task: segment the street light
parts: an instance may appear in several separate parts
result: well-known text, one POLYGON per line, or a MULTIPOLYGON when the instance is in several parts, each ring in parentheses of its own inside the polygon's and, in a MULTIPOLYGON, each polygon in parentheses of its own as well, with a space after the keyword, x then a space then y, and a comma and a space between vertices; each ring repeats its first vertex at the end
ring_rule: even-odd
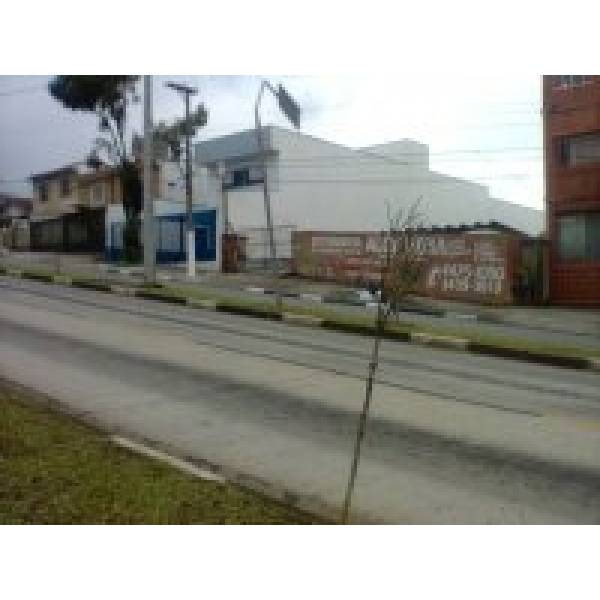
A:
MULTIPOLYGON (((275 280, 276 274, 276 251, 271 210, 270 195, 268 184, 266 161, 266 157, 260 119, 260 106, 265 90, 269 90, 276 98, 280 109, 296 129, 300 127, 300 107, 280 83, 276 89, 268 80, 262 80, 259 90, 255 105, 255 126, 262 169, 263 191, 265 211, 269 239, 271 266, 275 280)), ((276 290, 276 298, 277 310, 281 313, 281 296, 277 288, 276 290)))

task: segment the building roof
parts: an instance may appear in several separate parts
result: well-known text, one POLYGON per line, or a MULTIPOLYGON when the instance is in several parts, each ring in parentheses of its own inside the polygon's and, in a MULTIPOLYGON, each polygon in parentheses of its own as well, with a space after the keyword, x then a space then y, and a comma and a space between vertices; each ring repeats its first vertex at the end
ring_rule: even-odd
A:
POLYGON ((17 204, 32 205, 32 199, 28 198, 5 193, 0 193, 0 206, 7 204, 17 204))
POLYGON ((45 180, 49 180, 61 177, 65 175, 73 174, 77 174, 79 169, 74 165, 68 165, 52 170, 48 171, 30 175, 29 179, 33 182, 37 182, 45 180))
POLYGON ((411 231, 430 233, 459 233, 482 232, 508 233, 526 237, 531 237, 530 235, 518 229, 492 219, 488 223, 476 222, 472 224, 461 224, 457 226, 448 225, 446 226, 419 227, 412 229, 411 231))

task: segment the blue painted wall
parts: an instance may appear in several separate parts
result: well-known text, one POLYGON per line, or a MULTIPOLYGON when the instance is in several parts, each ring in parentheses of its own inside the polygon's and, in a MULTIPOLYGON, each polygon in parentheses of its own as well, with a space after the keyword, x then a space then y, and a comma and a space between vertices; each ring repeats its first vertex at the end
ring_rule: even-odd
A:
MULTIPOLYGON (((185 233, 186 215, 181 213, 169 215, 163 215, 155 217, 156 229, 156 257, 157 263, 182 262, 186 260, 186 246, 185 233)), ((195 253, 197 261, 216 261, 216 209, 195 211, 192 216, 196 235, 196 246, 195 253)), ((122 233, 125 222, 119 221, 110 224, 111 234, 105 252, 106 260, 110 262, 117 262, 123 259, 122 233)))

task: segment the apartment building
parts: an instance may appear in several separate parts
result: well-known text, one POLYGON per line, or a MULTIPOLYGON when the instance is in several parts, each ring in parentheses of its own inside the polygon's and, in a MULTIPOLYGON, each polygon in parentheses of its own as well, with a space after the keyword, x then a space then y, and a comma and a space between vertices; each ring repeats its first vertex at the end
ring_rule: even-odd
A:
POLYGON ((552 303, 574 305, 600 305, 600 76, 584 75, 549 75, 543 77, 543 95, 546 227, 549 240, 548 283, 549 298, 552 303))

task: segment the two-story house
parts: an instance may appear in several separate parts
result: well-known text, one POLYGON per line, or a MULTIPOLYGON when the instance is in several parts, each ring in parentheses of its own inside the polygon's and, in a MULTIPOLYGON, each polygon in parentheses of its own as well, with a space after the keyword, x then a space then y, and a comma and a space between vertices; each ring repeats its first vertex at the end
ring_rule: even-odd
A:
POLYGON ((41 220, 56 217, 68 213, 76 212, 78 203, 78 179, 79 171, 76 165, 69 165, 50 171, 34 174, 30 178, 33 189, 33 203, 31 216, 32 220, 41 220))

